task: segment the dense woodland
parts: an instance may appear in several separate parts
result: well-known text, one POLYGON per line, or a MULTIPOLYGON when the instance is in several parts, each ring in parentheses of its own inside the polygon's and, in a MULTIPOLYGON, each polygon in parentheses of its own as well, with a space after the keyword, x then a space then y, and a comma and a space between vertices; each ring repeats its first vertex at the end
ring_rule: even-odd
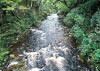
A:
POLYGON ((0 66, 2 66, 9 58, 8 54, 9 54, 10 49, 9 48, 10 44, 14 43, 15 40, 18 40, 18 37, 26 32, 32 26, 38 25, 37 23, 42 20, 48 15, 52 13, 58 13, 58 15, 63 15, 63 21, 64 25, 71 29, 70 30, 70 31, 74 39, 74 41, 76 44, 76 49, 78 50, 79 54, 79 59, 83 64, 85 60, 85 63, 89 65, 89 67, 93 67, 97 70, 95 71, 100 71, 100 1, 98 0, 0 0, 0 53, 0 66))

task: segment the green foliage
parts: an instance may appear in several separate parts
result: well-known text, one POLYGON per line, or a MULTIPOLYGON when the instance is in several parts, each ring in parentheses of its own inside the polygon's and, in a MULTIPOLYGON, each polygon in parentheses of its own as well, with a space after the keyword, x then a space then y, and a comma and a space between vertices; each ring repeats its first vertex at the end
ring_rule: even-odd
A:
POLYGON ((79 1, 77 0, 66 0, 66 5, 70 8, 71 8, 75 7, 75 4, 79 1))
POLYGON ((0 0, 0 53, 1 51, 0 56, 0 66, 1 66, 6 63, 7 58, 8 60, 8 55, 6 55, 10 52, 9 51, 7 48, 12 42, 13 44, 13 42, 18 36, 22 34, 30 28, 30 26, 35 25, 36 25, 38 19, 39 20, 41 19, 38 14, 42 14, 39 12, 37 11, 39 11, 39 7, 41 3, 41 0, 34 0, 36 1, 32 0, 0 0))
POLYGON ((64 13, 69 11, 69 8, 63 3, 59 1, 56 3, 56 7, 58 8, 58 13, 64 13))
POLYGON ((90 20, 89 20, 91 16, 92 12, 91 9, 92 11, 92 9, 95 5, 96 3, 97 5, 97 1, 95 0, 90 0, 86 2, 86 3, 78 5, 80 6, 78 7, 76 7, 72 9, 71 10, 66 16, 63 21, 64 21, 64 23, 68 26, 74 26, 72 25, 77 24, 81 26, 81 28, 84 24, 84 27, 88 27, 86 26, 90 24, 90 20), (87 13, 88 11, 89 13, 87 13), (90 11, 90 12, 89 12, 89 11, 90 11))
POLYGON ((100 49, 96 49, 93 53, 92 57, 91 55, 92 58, 90 58, 94 61, 92 62, 99 63, 100 61, 100 49))
POLYGON ((41 8, 40 6, 41 12, 48 14, 52 14, 50 13, 55 12, 55 1, 57 0, 43 0, 41 4, 41 8))
POLYGON ((76 24, 80 26, 82 29, 86 30, 87 30, 89 25, 90 25, 90 21, 88 17, 85 17, 84 15, 77 13, 80 11, 78 10, 80 9, 76 8, 74 9, 69 13, 67 15, 63 20, 63 21, 65 24, 66 25, 70 27, 71 27, 76 24), (84 29, 84 28, 85 28, 86 29, 84 29))
POLYGON ((74 25, 71 30, 72 34, 77 40, 76 42, 79 44, 79 42, 80 44, 85 35, 84 31, 77 25, 74 25))
POLYGON ((91 26, 94 27, 99 27, 100 25, 100 8, 92 17, 91 22, 91 26))
POLYGON ((58 9, 58 13, 64 14, 69 12, 72 8, 77 6, 77 4, 78 0, 63 0, 59 1, 60 0, 56 1, 56 6, 58 9))
POLYGON ((4 48, 1 44, 0 47, 0 67, 4 65, 9 58, 8 55, 9 52, 7 48, 4 48))
MULTIPOLYGON (((72 13, 68 13, 67 15, 63 20, 63 21, 65 24, 66 25, 70 27, 74 25, 74 21, 75 13, 73 11, 72 13)), ((76 10, 76 9, 75 8, 75 10, 76 10)))
MULTIPOLYGON (((99 63, 100 63, 100 9, 98 9, 99 7, 98 5, 100 5, 98 4, 98 0, 84 0, 84 1, 83 0, 79 2, 79 1, 76 1, 76 3, 73 3, 75 0, 68 0, 68 1, 66 0, 66 7, 68 5, 69 10, 68 13, 66 13, 66 16, 64 17, 63 21, 65 25, 69 26, 69 28, 71 28, 71 31, 73 36, 76 39, 76 42, 78 46, 77 48, 79 49, 80 55, 83 59, 86 56, 90 59, 87 60, 87 62, 90 62, 91 65, 93 65, 95 68, 97 68, 97 71, 100 71, 100 64, 99 63), (72 3, 74 4, 71 6, 71 3, 69 3, 69 2, 73 1, 72 3), (79 3, 78 5, 77 3, 79 3), (76 6, 78 6, 76 7, 76 6), (69 5, 68 4, 69 4, 69 5), (73 8, 74 7, 74 8, 73 8), (89 60, 89 61, 88 60, 89 60)), ((65 3, 62 0, 61 2, 65 3)), ((66 11, 67 11, 67 8, 66 11)))
POLYGON ((37 25, 37 21, 39 21, 45 17, 49 14, 53 12, 55 12, 55 6, 54 4, 56 0, 0 0, 0 53, 1 51, 0 58, 0 66, 1 66, 6 62, 5 58, 9 51, 6 49, 10 44, 14 42, 14 41, 18 36, 22 34, 30 28, 30 26, 34 26, 32 25, 36 26, 37 25))
POLYGON ((88 34, 88 36, 83 38, 82 42, 81 43, 82 50, 81 51, 81 55, 85 56, 86 55, 88 54, 89 57, 90 55, 89 54, 91 53, 95 50, 99 48, 98 44, 96 42, 98 37, 95 33, 92 33, 88 34))

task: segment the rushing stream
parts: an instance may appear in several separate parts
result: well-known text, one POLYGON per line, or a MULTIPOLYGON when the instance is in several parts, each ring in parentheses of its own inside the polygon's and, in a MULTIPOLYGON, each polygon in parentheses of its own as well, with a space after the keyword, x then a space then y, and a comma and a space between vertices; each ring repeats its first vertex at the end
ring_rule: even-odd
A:
POLYGON ((61 25, 58 20, 58 16, 55 14, 50 15, 52 16, 48 16, 46 20, 42 22, 42 23, 39 28, 39 30, 36 30, 32 29, 32 31, 31 38, 30 36, 28 43, 29 41, 29 46, 30 44, 32 48, 31 50, 32 52, 25 53, 25 54, 27 57, 26 64, 29 70, 32 71, 36 71, 34 70, 41 71, 74 71, 76 67, 74 66, 76 66, 74 57, 71 50, 70 49, 71 46, 70 43, 68 47, 67 44, 68 46, 68 42, 65 41, 68 41, 64 35, 64 30, 63 28, 65 27, 61 26, 61 25))
MULTIPOLYGON (((65 30, 66 28, 63 26, 61 24, 58 20, 58 18, 57 14, 53 14, 49 16, 48 16, 46 20, 42 21, 41 25, 37 28, 39 29, 31 29, 31 33, 28 38, 25 42, 26 42, 27 46, 23 45, 24 46, 21 46, 19 51, 15 51, 20 54, 18 56, 22 57, 23 58, 15 59, 14 60, 14 61, 11 66, 11 62, 8 67, 8 68, 12 67, 14 66, 12 66, 15 61, 15 65, 19 63, 16 62, 16 60, 23 60, 19 62, 22 62, 24 66, 24 69, 17 69, 19 70, 14 69, 11 71, 90 71, 85 68, 81 68, 76 58, 76 54, 74 48, 72 48, 70 41, 68 36, 66 36, 67 34, 65 30)), ((21 67, 21 64, 20 65, 21 67)))

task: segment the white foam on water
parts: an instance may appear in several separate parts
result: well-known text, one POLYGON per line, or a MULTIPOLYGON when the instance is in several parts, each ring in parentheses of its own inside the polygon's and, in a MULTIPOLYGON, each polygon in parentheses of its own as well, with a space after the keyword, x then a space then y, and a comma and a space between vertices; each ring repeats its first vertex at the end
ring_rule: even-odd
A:
POLYGON ((38 68, 33 68, 30 70, 27 71, 40 71, 40 69, 38 68))

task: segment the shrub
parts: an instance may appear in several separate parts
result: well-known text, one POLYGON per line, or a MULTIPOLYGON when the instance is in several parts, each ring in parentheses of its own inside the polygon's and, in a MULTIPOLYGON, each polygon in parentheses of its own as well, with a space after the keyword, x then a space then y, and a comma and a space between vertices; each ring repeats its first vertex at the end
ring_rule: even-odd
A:
POLYGON ((98 46, 96 42, 98 37, 95 33, 91 33, 86 36, 88 37, 84 37, 80 46, 81 46, 81 55, 86 56, 84 55, 88 55, 88 57, 90 53, 92 53, 96 48, 97 50, 99 46, 98 46))
POLYGON ((85 34, 83 30, 77 25, 74 25, 71 30, 73 37, 77 38, 76 39, 76 41, 79 45, 80 44, 82 40, 85 36, 85 34))
POLYGON ((74 20, 73 19, 75 15, 74 13, 69 13, 63 20, 64 24, 67 26, 72 27, 74 24, 74 20))

